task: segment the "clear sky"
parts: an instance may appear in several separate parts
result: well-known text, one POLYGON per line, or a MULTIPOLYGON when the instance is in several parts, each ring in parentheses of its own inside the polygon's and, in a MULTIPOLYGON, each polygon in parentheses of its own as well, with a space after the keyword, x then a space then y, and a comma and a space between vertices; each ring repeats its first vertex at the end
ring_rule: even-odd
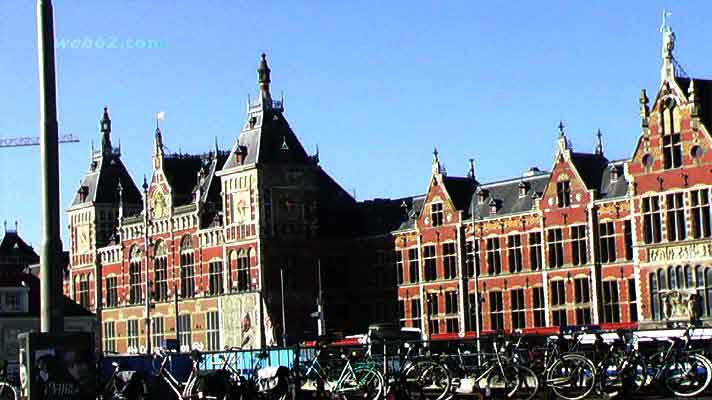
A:
MULTIPOLYGON (((59 131, 80 136, 82 143, 61 145, 62 234, 68 247, 65 210, 89 164, 90 142, 99 143, 98 122, 104 105, 110 106, 114 145, 121 141, 124 160, 137 183, 151 171, 150 154, 156 111, 165 111, 164 142, 172 151, 203 152, 211 149, 216 138, 223 149, 231 147, 244 121, 247 94, 257 94, 256 71, 260 52, 266 52, 272 69, 273 93, 286 92, 286 116, 310 153, 319 145, 322 166, 358 199, 419 194, 425 192, 434 145, 451 176, 466 174, 468 157, 475 158, 480 182, 515 177, 531 166, 551 169, 559 119, 564 121, 575 151, 593 151, 597 128, 604 132, 606 155, 611 159, 629 158, 639 133, 638 100, 641 87, 655 93, 659 82, 661 10, 672 7, 671 24, 677 36, 676 57, 692 77, 712 77, 712 23, 712 2, 610 1, 436 1, 209 1, 127 0, 123 1, 55 0, 55 27, 58 44, 66 47, 57 49, 59 131), (101 41, 126 47, 160 44, 160 48, 101 48, 101 41), (92 44, 89 48, 72 48, 71 40, 88 38, 92 44)), ((38 136, 39 126, 35 7, 33 0, 0 0, 0 137, 38 136)), ((0 220, 20 221, 20 233, 38 249, 41 235, 40 214, 39 147, 0 149, 0 220)))

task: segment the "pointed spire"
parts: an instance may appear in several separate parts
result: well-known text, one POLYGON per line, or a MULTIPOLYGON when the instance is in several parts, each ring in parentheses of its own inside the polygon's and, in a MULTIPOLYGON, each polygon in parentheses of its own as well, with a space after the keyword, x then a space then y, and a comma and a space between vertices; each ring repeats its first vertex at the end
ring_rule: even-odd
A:
POLYGON ((100 120, 100 130, 102 134, 101 143, 102 154, 110 154, 111 150, 111 142, 110 138, 111 128, 111 120, 108 113, 108 107, 104 107, 102 118, 100 120))
POLYGON ((559 133, 560 137, 564 137, 565 135, 565 126, 562 120, 560 120, 560 122, 558 126, 559 133))
POLYGON ((441 166, 439 160, 437 147, 434 147, 433 154, 432 171, 433 175, 437 175, 442 173, 441 166))
POLYGON ((162 138, 162 133, 160 127, 160 121, 165 119, 165 112, 161 111, 156 113, 156 129, 154 133, 154 157, 162 157, 164 153, 164 148, 162 138))
POLYGON ((468 177, 469 177, 474 180, 475 180, 475 160, 472 158, 470 158, 469 161, 469 166, 468 177))
POLYGON ((562 152, 569 149, 568 142, 565 132, 565 126, 562 120, 559 124, 558 126, 559 134, 558 144, 559 142, 559 148, 562 152))
POLYGON ((260 98, 263 108, 271 108, 272 102, 270 91, 270 87, 271 77, 270 78, 271 71, 269 68, 266 58, 266 54, 262 52, 260 64, 258 70, 258 80, 260 91, 260 98))
POLYGON ((641 125, 644 129, 648 127, 648 120, 650 111, 649 106, 649 100, 646 89, 642 89, 641 92, 640 99, 639 97, 640 107, 641 125))
POLYGON ((143 183, 142 187, 145 194, 147 191, 149 186, 148 185, 147 179, 145 174, 144 173, 143 179, 143 183))
POLYGON ((662 18, 662 24, 659 31, 662 33, 662 52, 663 64, 661 70, 661 82, 663 82, 667 79, 674 79, 674 75, 675 71, 673 51, 675 46, 675 41, 676 37, 669 24, 668 23, 668 18, 673 14, 669 11, 663 9, 662 18))
POLYGON ((597 137, 597 144, 595 150, 595 154, 599 155, 603 155, 603 151, 602 134, 601 129, 598 129, 598 131, 596 135, 597 137))

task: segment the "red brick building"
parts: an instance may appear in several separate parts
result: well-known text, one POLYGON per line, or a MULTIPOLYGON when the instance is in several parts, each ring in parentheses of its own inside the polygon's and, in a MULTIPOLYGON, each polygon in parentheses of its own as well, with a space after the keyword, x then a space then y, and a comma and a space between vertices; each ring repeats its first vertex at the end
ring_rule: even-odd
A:
POLYGON ((711 167, 712 81, 685 77, 673 57, 674 35, 667 26, 663 35, 663 59, 660 88, 651 104, 644 89, 640 97, 641 135, 631 159, 610 160, 603 150, 600 133, 597 148, 591 153, 573 152, 562 123, 550 173, 533 169, 513 179, 490 183, 479 183, 472 168, 469 177, 451 177, 442 172, 436 151, 428 192, 408 203, 409 220, 393 233, 397 260, 399 311, 403 325, 421 327, 428 337, 469 335, 477 331, 477 317, 482 331, 528 329, 576 325, 598 324, 609 327, 636 325, 640 323, 655 325, 693 307, 704 321, 712 315, 712 240, 710 205, 711 167))
POLYGON ((283 302, 289 342, 304 338, 316 325, 310 314, 316 310, 318 263, 324 283, 328 326, 343 333, 364 332, 368 323, 400 319, 402 324, 422 328, 425 337, 459 337, 499 329, 544 329, 557 326, 599 324, 610 327, 662 323, 694 301, 703 320, 712 316, 712 218, 709 192, 712 185, 712 81, 684 77, 673 56, 674 34, 665 28, 660 88, 651 102, 643 90, 640 100, 641 137, 630 159, 614 159, 605 154, 601 139, 592 153, 573 151, 562 123, 550 172, 534 168, 508 180, 486 183, 477 181, 473 163, 468 177, 447 176, 435 152, 427 192, 423 196, 357 202, 320 168, 318 154, 308 155, 285 119, 283 102, 271 99, 270 72, 264 56, 258 69, 260 96, 256 103, 248 103, 246 121, 232 149, 199 155, 166 154, 161 130, 156 128, 152 175, 139 189, 122 163, 120 151, 111 145, 111 121, 106 110, 101 120, 102 147, 92 154, 90 166, 69 209, 71 276, 66 288, 73 298, 98 314, 105 350, 145 350, 149 332, 153 345, 162 345, 164 339, 179 336, 183 345, 214 349, 226 346, 260 346, 281 343, 283 302), (281 294, 280 271, 286 276, 284 302, 281 294))

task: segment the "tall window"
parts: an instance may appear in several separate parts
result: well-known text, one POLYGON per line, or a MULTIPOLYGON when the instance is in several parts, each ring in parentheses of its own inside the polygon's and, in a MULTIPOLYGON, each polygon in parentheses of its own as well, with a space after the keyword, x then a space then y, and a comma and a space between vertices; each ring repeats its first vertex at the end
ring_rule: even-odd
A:
POLYGON ((118 279, 115 275, 106 279, 106 294, 107 292, 106 301, 106 307, 114 307, 118 306, 118 279))
POLYGON ((472 277, 479 276, 480 272, 480 247, 479 240, 470 240, 466 242, 466 263, 467 277, 472 277))
POLYGON ((222 293, 223 291, 222 261, 218 260, 209 263, 209 295, 217 295, 222 293))
POLYGON ((443 204, 441 203, 432 203, 431 206, 431 214, 432 226, 441 226, 443 223, 443 204))
POLYGON ((191 237, 186 235, 181 241, 180 248, 180 266, 181 288, 181 294, 183 298, 189 298, 194 297, 195 293, 194 266, 194 254, 191 237))
POLYGON ((557 183, 557 207, 566 207, 570 206, 570 181, 562 181, 557 183))
POLYGON ((628 295, 629 303, 629 313, 631 322, 638 322, 637 301, 636 285, 634 277, 627 280, 628 295))
POLYGON ((478 302, 478 299, 476 293, 469 293, 468 297, 469 305, 469 322, 471 330, 475 330, 476 325, 476 318, 478 319, 479 325, 482 328, 483 324, 482 302, 478 302))
POLYGON ((445 277, 447 279, 454 279, 457 275, 457 267, 455 249, 455 243, 446 243, 442 245, 443 257, 443 261, 445 277))
POLYGON ((242 292, 250 290, 250 260, 249 251, 243 248, 239 250, 238 256, 237 267, 237 281, 238 291, 242 292))
POLYGON ((646 244, 657 243, 661 242, 662 238, 662 226, 661 219, 660 198, 656 196, 644 198, 642 201, 643 227, 644 227, 644 241, 646 244))
POLYGON ((154 268, 154 299, 157 301, 165 301, 167 298, 167 254, 165 242, 161 242, 155 247, 154 268))
POLYGON ((109 352, 116 352, 116 336, 115 321, 105 321, 103 324, 104 351, 109 352))
POLYGON ((599 224, 599 245, 600 259, 601 263, 610 263, 615 262, 617 258, 616 253, 615 227, 613 222, 605 222, 599 224))
POLYGON ((152 336, 152 347, 157 349, 163 347, 165 342, 164 327, 164 317, 152 317, 152 328, 151 332, 152 336))
POLYGON ((427 296, 428 316, 436 316, 439 314, 439 310, 438 297, 437 293, 428 293, 427 296))
POLYGON ((574 280, 576 316, 576 325, 587 325, 591 324, 591 316, 590 291, 588 278, 578 278, 574 280))
POLYGON ((544 287, 534 287, 533 290, 533 305, 534 327, 542 327, 546 325, 545 318, 545 306, 544 287))
POLYGON ((501 266, 500 243, 499 238, 495 237, 496 238, 487 238, 487 252, 488 274, 491 275, 495 275, 500 274, 502 270, 501 266))
POLYGON ((403 258, 402 252, 397 250, 396 252, 395 250, 395 261, 396 267, 397 281, 398 285, 399 285, 403 284, 404 280, 403 258))
POLYGON ((429 245, 423 247, 424 255, 424 259, 425 281, 431 281, 437 279, 436 254, 434 245, 429 245))
POLYGON ((660 320, 660 307, 658 285, 658 281, 656 273, 649 273, 650 296, 651 312, 653 320, 660 320))
POLYGON ((509 272, 511 273, 522 272, 522 253, 521 236, 518 234, 508 235, 508 252, 509 272))
POLYGON ((207 313, 206 314, 207 343, 207 350, 220 350, 220 339, 219 316, 219 311, 212 311, 207 313))
POLYGON ((548 254, 549 268, 553 268, 562 267, 564 263, 564 258, 563 237, 561 228, 555 228, 547 230, 548 254))
POLYGON ((459 323, 458 318, 454 317, 456 318, 448 318, 445 320, 446 324, 446 332, 449 333, 455 333, 459 332, 459 323))
POLYGON ((543 264, 542 260, 541 243, 541 233, 539 232, 529 233, 529 256, 530 266, 531 270, 535 271, 541 269, 543 264))
MULTIPOLYGON (((415 299, 411 299, 411 318, 415 320, 419 320, 421 317, 421 311, 420 300, 421 299, 417 298, 415 299)), ((419 326, 419 322, 418 321, 417 326, 419 326)))
POLYGON ((489 293, 489 299, 490 317, 491 329, 496 331, 504 329, 504 315, 503 300, 503 296, 501 291, 493 291, 489 293))
POLYGON ((525 300, 524 289, 515 289, 510 291, 511 303, 511 307, 512 329, 523 329, 526 327, 525 308, 525 300))
POLYGON ((85 308, 89 308, 90 304, 89 287, 89 274, 84 274, 80 276, 78 298, 79 296, 80 304, 85 308))
POLYGON ((445 292, 445 302, 446 314, 458 314, 458 299, 457 292, 453 291, 445 292))
POLYGON ((707 315, 712 315, 712 268, 706 266, 705 271, 705 280, 706 294, 706 298, 707 304, 706 302, 707 315))
POLYGON ((663 128, 663 152, 664 168, 667 169, 682 167, 682 146, 679 132, 674 119, 675 117, 675 106, 673 104, 668 106, 661 112, 661 125, 663 128))
POLYGON ((178 324, 180 336, 179 338, 181 347, 187 347, 188 349, 192 348, 192 318, 191 314, 181 314, 178 318, 178 324))
POLYGON ((676 241, 686 239, 685 220, 683 197, 683 193, 675 193, 666 195, 666 202, 667 212, 666 216, 667 224, 667 235, 668 241, 676 241))
POLYGON ((710 208, 709 193, 709 189, 703 189, 690 192, 691 200, 692 228, 692 236, 695 238, 708 238, 712 236, 712 231, 711 227, 712 223, 712 216, 710 208))
POLYGON ((131 319, 127 321, 127 327, 128 345, 129 349, 136 351, 140 350, 139 349, 139 321, 136 319, 131 319))
POLYGON ((417 283, 419 280, 419 253, 417 248, 412 248, 408 250, 409 274, 409 281, 412 283, 417 283))
POLYGON ((402 299, 399 299, 398 304, 398 317, 401 323, 401 326, 405 326, 404 324, 406 317, 406 310, 405 308, 406 300, 402 299))
POLYGON ((617 281, 604 281, 602 286, 603 290, 603 322, 608 323, 615 323, 620 322, 620 315, 619 298, 618 285, 617 281))
POLYGON ((573 265, 582 265, 587 263, 586 228, 585 224, 571 227, 571 241, 572 261, 573 265))
POLYGON ((632 222, 629 220, 624 220, 624 231, 625 253, 625 260, 633 260, 633 249, 632 226, 632 222))
POLYGON ((568 326, 565 305, 566 307, 566 292, 565 283, 563 280, 551 281, 551 291, 553 324, 556 326, 568 326))
POLYGON ((142 301, 141 274, 142 255, 140 250, 135 246, 131 252, 129 267, 129 283, 130 287, 129 296, 129 300, 130 304, 138 304, 142 301))

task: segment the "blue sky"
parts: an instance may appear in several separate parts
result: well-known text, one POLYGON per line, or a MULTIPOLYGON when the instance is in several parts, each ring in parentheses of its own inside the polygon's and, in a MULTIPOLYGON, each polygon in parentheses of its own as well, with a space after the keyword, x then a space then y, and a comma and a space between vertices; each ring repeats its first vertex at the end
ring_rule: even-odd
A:
MULTIPOLYGON (((310 152, 319 144, 322 166, 359 199, 420 194, 426 189, 434 145, 451 176, 466 173, 468 157, 476 158, 478 177, 482 182, 512 177, 533 166, 551 168, 559 120, 563 120, 576 151, 593 151, 596 129, 603 129, 607 157, 612 159, 629 158, 639 133, 638 98, 641 87, 654 93, 659 82, 661 10, 672 7, 671 24, 678 37, 676 57, 692 77, 712 77, 711 3, 707 1, 666 2, 652 1, 463 2, 251 1, 55 1, 56 37, 68 47, 57 50, 60 131, 81 136, 82 143, 61 145, 62 233, 68 247, 65 211, 89 162, 90 142, 98 143, 98 123, 103 105, 110 107, 115 145, 120 139, 125 162, 136 181, 151 172, 150 155, 155 112, 165 110, 164 141, 172 151, 199 152, 211 150, 216 136, 221 148, 230 148, 244 122, 247 94, 257 95, 256 70, 260 52, 266 52, 272 69, 273 93, 285 92, 287 119, 310 152), (71 40, 87 38, 135 45, 137 40, 160 42, 161 48, 141 49, 71 48, 71 40)), ((32 0, 0 0, 0 137, 38 136, 38 98, 35 7, 32 0)), ((37 248, 40 244, 39 147, 0 149, 0 220, 20 220, 20 233, 37 248)))

